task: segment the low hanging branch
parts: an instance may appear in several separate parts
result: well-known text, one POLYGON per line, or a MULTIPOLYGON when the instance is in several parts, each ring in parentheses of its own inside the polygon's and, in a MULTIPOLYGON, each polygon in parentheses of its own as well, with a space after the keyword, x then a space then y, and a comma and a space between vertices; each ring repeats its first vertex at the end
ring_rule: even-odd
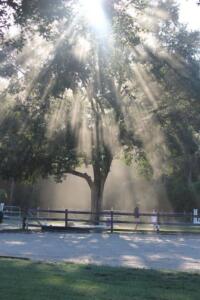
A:
POLYGON ((87 173, 83 173, 78 171, 72 170, 67 171, 68 174, 71 174, 82 178, 86 180, 89 186, 92 187, 93 183, 91 176, 90 177, 87 173))

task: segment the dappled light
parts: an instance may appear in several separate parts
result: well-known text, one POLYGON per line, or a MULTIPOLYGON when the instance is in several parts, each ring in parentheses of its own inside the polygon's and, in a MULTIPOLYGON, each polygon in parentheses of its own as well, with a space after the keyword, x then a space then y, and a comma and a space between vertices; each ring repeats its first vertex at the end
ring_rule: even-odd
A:
POLYGON ((16 257, 22 257, 34 260, 55 262, 59 261, 72 262, 84 264, 90 264, 116 266, 121 266, 133 268, 146 268, 189 271, 194 270, 200 270, 199 249, 199 241, 198 237, 189 235, 180 236, 170 235, 157 236, 156 234, 142 235, 135 235, 125 234, 119 235, 97 234, 68 234, 49 233, 15 234, 10 234, 2 237, 3 243, 0 244, 1 255, 8 255, 16 257))

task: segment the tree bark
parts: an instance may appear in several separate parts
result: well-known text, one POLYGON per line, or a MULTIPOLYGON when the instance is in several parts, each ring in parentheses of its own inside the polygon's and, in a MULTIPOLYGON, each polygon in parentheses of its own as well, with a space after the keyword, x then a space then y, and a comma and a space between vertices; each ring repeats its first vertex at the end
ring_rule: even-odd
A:
POLYGON ((93 166, 94 174, 94 181, 87 173, 83 173, 78 171, 73 170, 69 170, 67 173, 77 176, 81 178, 85 179, 89 186, 91 195, 91 222, 94 224, 99 224, 100 220, 100 213, 102 209, 103 199, 103 195, 105 183, 110 169, 110 165, 112 160, 110 160, 107 169, 106 173, 102 174, 100 170, 97 166, 98 165, 93 166))
POLYGON ((86 173, 84 173, 74 170, 70 170, 66 173, 70 174, 80 177, 84 179, 85 179, 88 184, 91 190, 93 182, 91 177, 86 173))
POLYGON ((15 181, 13 177, 11 180, 10 188, 10 192, 9 199, 10 205, 13 205, 14 201, 14 197, 15 185, 15 181))
POLYGON ((94 224, 99 224, 100 220, 100 215, 102 208, 103 201, 104 183, 106 181, 102 180, 104 181, 103 183, 101 178, 99 181, 94 181, 92 186, 91 189, 91 222, 94 224))

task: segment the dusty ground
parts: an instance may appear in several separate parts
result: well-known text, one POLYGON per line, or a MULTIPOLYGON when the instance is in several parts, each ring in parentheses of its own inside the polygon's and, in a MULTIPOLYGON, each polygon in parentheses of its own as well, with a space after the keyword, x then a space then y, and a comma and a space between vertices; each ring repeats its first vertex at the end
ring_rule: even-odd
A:
POLYGON ((169 269, 189 271, 189 270, 200 271, 200 240, 199 235, 176 235, 144 234, 97 234, 93 233, 89 234, 50 233, 49 233, 0 233, 0 256, 26 257, 34 260, 55 261, 62 261, 86 263, 92 263, 101 265, 124 266, 142 268, 169 269))

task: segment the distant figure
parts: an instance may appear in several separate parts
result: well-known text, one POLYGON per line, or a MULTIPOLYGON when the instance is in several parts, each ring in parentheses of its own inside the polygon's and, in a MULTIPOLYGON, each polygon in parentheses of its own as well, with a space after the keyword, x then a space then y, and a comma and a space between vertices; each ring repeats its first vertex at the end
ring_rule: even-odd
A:
POLYGON ((137 205, 134 210, 134 215, 136 224, 135 225, 135 230, 137 230, 138 225, 140 221, 140 213, 139 208, 137 205))
POLYGON ((159 232, 160 227, 159 229, 158 216, 158 211, 155 209, 153 209, 152 213, 153 215, 151 217, 151 221, 153 225, 153 229, 158 232, 159 232))

